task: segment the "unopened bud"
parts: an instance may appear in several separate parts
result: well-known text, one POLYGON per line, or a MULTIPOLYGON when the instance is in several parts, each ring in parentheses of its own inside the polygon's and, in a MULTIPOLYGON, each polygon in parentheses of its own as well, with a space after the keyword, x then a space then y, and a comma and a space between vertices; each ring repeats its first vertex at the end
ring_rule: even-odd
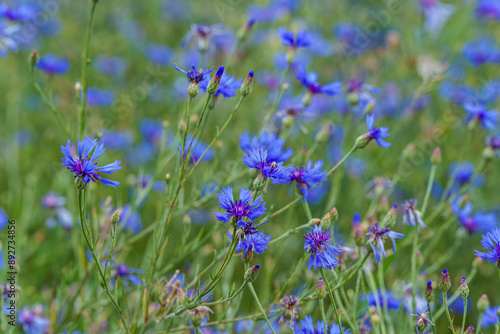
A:
POLYGON ((224 66, 220 66, 217 72, 216 73, 209 82, 207 86, 207 93, 211 95, 215 94, 218 90, 220 84, 221 78, 223 74, 224 70, 224 66))
POLYGON ((327 292, 326 289, 325 284, 322 278, 319 278, 318 281, 317 285, 316 290, 318 297, 322 299, 326 297, 327 296, 327 292))
POLYGON ((446 270, 448 269, 443 269, 443 271, 438 284, 439 289, 445 292, 447 292, 451 287, 451 283, 448 271, 446 270))
POLYGON ((253 282, 256 278, 260 267, 259 265, 255 265, 247 270, 244 275, 244 280, 248 282, 253 282))
POLYGON ((184 133, 186 130, 186 124, 184 120, 185 119, 181 119, 178 124, 178 128, 181 133, 184 133))
POLYGON ((76 82, 78 83, 75 83, 74 89, 76 94, 76 96, 80 96, 80 92, 82 87, 80 82, 76 82))
POLYGON ((192 224, 191 223, 191 220, 190 216, 186 214, 185 216, 184 214, 183 220, 183 224, 188 225, 192 224))
POLYGON ((438 147, 436 147, 433 152, 431 157, 431 161, 434 165, 438 165, 440 164, 442 160, 442 156, 441 149, 438 147))
POLYGON ((356 244, 356 245, 361 246, 364 244, 364 235, 363 230, 361 226, 361 217, 359 213, 355 213, 352 220, 353 226, 352 225, 353 231, 353 237, 356 244))
POLYGON ((314 218, 312 219, 308 222, 308 226, 312 227, 315 226, 320 226, 322 221, 322 220, 318 218, 314 218))
POLYGON ((304 103, 304 107, 306 107, 310 105, 312 100, 313 93, 310 91, 309 91, 303 96, 302 101, 303 105, 304 103))
POLYGON ((483 149, 482 156, 486 161, 489 161, 495 158, 495 154, 494 149, 488 146, 483 149))
POLYGON ((253 187, 255 191, 259 191, 263 189, 264 188, 266 183, 266 179, 261 172, 254 180, 253 185, 253 187))
POLYGON ((111 220, 112 224, 114 225, 118 224, 118 221, 119 223, 121 213, 120 210, 116 210, 112 215, 111 220))
POLYGON ((335 223, 338 219, 338 212, 336 208, 334 207, 331 211, 326 213, 322 219, 320 224, 323 229, 325 229, 329 227, 331 223, 335 223))
POLYGON ((286 60, 288 64, 291 64, 295 60, 296 50, 295 48, 290 48, 287 53, 286 56, 286 60))
POLYGON ((432 281, 429 280, 427 283, 427 286, 425 292, 425 298, 428 303, 430 303, 434 300, 435 294, 434 296, 434 291, 432 285, 432 281))
POLYGON ((355 93, 349 93, 347 96, 347 100, 350 105, 353 106, 357 105, 359 101, 358 95, 355 93))
POLYGON ((359 149, 366 147, 373 138, 372 137, 370 134, 371 133, 365 133, 357 138, 355 142, 355 146, 358 150, 359 149))
POLYGON ((194 98, 198 95, 199 91, 199 84, 195 82, 191 82, 188 86, 188 95, 190 98, 194 98))
POLYGON ((489 304, 489 300, 487 295, 485 294, 483 294, 479 299, 477 303, 477 308, 480 313, 482 313, 488 308, 489 304))
POLYGON ((38 50, 33 50, 30 54, 29 59, 29 63, 32 68, 34 68, 37 64, 39 60, 39 55, 37 51, 38 50))
POLYGON ((251 94, 253 90, 253 84, 254 72, 255 71, 251 70, 243 83, 240 89, 241 94, 246 97, 247 96, 251 94))
POLYGON ((385 226, 391 227, 396 223, 397 213, 397 203, 395 203, 391 208, 383 219, 382 224, 385 228, 385 226))
POLYGON ((333 129, 333 125, 329 124, 325 126, 316 134, 315 141, 319 143, 323 143, 327 141, 328 140, 333 129))
POLYGON ((465 277, 462 277, 460 288, 460 290, 459 288, 463 300, 466 300, 469 295, 469 288, 467 284, 466 279, 465 277))

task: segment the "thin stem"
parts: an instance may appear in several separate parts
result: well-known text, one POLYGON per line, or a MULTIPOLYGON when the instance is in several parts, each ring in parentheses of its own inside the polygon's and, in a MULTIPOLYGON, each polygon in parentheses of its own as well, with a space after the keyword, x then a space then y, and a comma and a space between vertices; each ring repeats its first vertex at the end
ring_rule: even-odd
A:
POLYGON ((412 283, 412 311, 415 311, 416 305, 416 301, 417 279, 417 253, 418 243, 419 231, 417 227, 415 227, 414 230, 414 237, 412 251, 411 265, 412 283))
POLYGON ((461 332, 459 333, 463 334, 465 330, 465 326, 467 311, 467 307, 468 301, 466 297, 464 300, 463 298, 464 307, 463 316, 461 332))
POLYGON ((477 324, 476 331, 475 329, 475 334, 477 334, 481 333, 482 324, 482 320, 484 315, 484 312, 480 312, 479 318, 477 324))
POLYGON ((339 326, 341 334, 345 334, 343 329, 342 327, 341 318, 339 315, 337 306, 328 280, 325 273, 324 268, 320 268, 320 272, 324 282, 327 288, 332 304, 336 318, 336 320, 339 326))
POLYGON ((456 334, 454 327, 453 321, 450 315, 448 307, 447 294, 447 292, 445 291, 443 291, 443 301, 444 305, 443 305, 445 309, 450 327, 451 330, 453 334, 456 334))
POLYGON ((270 109, 268 110, 263 122, 264 126, 268 123, 272 115, 276 110, 279 102, 283 93, 285 87, 284 86, 286 79, 290 70, 291 65, 289 62, 280 80, 279 89, 278 93, 274 102, 270 109))
POLYGON ((432 326, 432 328, 433 334, 436 334, 436 325, 435 321, 433 321, 432 311, 431 306, 429 300, 427 303, 427 307, 429 314, 429 320, 432 322, 434 322, 434 326, 432 326))
POLYGON ((324 326, 324 333, 328 333, 327 326, 327 321, 324 308, 324 302, 323 298, 320 298, 319 301, 319 305, 322 318, 324 326))
POLYGON ((185 148, 187 137, 188 132, 189 130, 189 126, 191 115, 191 110, 192 98, 188 96, 187 107, 186 126, 186 128, 184 134, 182 146, 182 150, 183 158, 185 157, 186 153, 185 148))
POLYGON ((421 213, 422 216, 424 216, 427 208, 432 188, 433 183, 434 181, 437 168, 437 165, 433 164, 431 168, 430 174, 424 199, 422 206, 421 213))
POLYGON ((384 277, 384 272, 383 261, 381 258, 381 261, 378 266, 378 277, 381 290, 383 297, 383 304, 382 306, 384 311, 384 315, 390 329, 391 333, 394 331, 393 327, 392 318, 389 313, 388 303, 388 299, 386 295, 386 291, 384 277))
POLYGON ((273 334, 276 334, 269 320, 265 311, 262 306, 258 297, 251 282, 250 281, 248 285, 253 296, 261 312, 273 334))
POLYGON ((349 156, 353 154, 356 149, 357 149, 355 145, 354 145, 334 167, 329 171, 328 170, 327 176, 328 176, 335 172, 349 157, 349 156))

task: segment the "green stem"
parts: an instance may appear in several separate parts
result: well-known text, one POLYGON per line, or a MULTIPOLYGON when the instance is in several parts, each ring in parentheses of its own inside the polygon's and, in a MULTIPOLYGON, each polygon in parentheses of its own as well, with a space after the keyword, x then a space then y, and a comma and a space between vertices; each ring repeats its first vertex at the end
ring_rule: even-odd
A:
POLYGON ((322 276, 328 291, 332 304, 336 318, 336 320, 339 326, 341 334, 345 334, 343 329, 342 327, 341 318, 337 310, 338 310, 332 291, 328 280, 325 273, 324 268, 320 268, 321 277, 322 276))
POLYGON ((427 208, 432 188, 433 183, 434 181, 437 168, 437 165, 433 164, 431 168, 430 174, 424 199, 422 206, 421 213, 422 216, 424 216, 427 208))
POLYGON ((187 111, 186 124, 186 128, 184 134, 182 146, 182 150, 183 158, 185 158, 184 155, 186 155, 185 147, 186 145, 187 135, 189 130, 189 126, 191 114, 191 105, 192 101, 191 97, 189 97, 187 103, 187 111))
POLYGON ((384 273, 383 260, 381 260, 381 261, 378 265, 378 276, 380 287, 383 297, 383 303, 382 308, 383 306, 384 315, 389 327, 390 332, 393 333, 394 331, 394 327, 392 322, 392 318, 389 313, 388 303, 388 299, 386 296, 386 289, 384 279, 384 273))
POLYGON ((461 332, 459 333, 463 334, 465 330, 465 326, 467 311, 467 305, 468 301, 466 297, 464 300, 463 298, 464 307, 463 316, 461 332))
POLYGON ((248 285, 253 296, 261 312, 273 334, 276 334, 269 320, 265 311, 262 306, 258 297, 251 282, 250 281, 248 285))
POLYGON ((349 156, 353 154, 356 149, 357 149, 355 145, 345 154, 345 155, 329 172, 328 170, 327 176, 328 176, 335 172, 349 157, 349 156))
POLYGON ((381 319, 380 320, 380 325, 382 334, 385 334, 386 332, 384 317, 380 303, 379 291, 377 290, 374 278, 371 270, 365 268, 365 276, 368 282, 369 287, 372 291, 375 297, 375 303, 377 311, 381 319))
POLYGON ((418 270, 417 265, 417 254, 418 242, 419 232, 418 227, 414 227, 414 240, 412 250, 411 266, 412 282, 412 310, 415 311, 416 305, 416 301, 417 279, 418 270))
POLYGON ((264 127, 267 124, 270 119, 272 115, 276 110, 279 102, 284 91, 284 84, 290 70, 291 65, 292 64, 288 63, 287 67, 282 76, 280 80, 280 84, 279 85, 280 87, 277 95, 275 100, 265 116, 263 124, 264 127))
POLYGON ((328 333, 327 326, 327 321, 324 308, 324 302, 323 298, 320 298, 319 301, 319 305, 322 318, 324 326, 324 333, 328 333))
POLYGON ((475 334, 477 334, 481 333, 482 324, 482 320, 484 315, 484 312, 480 312, 480 313, 477 325, 475 332, 475 334))
POLYGON ((451 330, 453 334, 456 334, 454 327, 453 321, 451 318, 448 307, 447 294, 447 292, 445 291, 443 291, 443 301, 444 305, 443 305, 445 309, 450 327, 451 330))
POLYGON ((433 334, 436 334, 436 325, 435 321, 433 321, 432 311, 431 306, 429 300, 427 304, 428 307, 427 307, 429 314, 429 320, 434 323, 434 327, 433 325, 432 328, 433 334))

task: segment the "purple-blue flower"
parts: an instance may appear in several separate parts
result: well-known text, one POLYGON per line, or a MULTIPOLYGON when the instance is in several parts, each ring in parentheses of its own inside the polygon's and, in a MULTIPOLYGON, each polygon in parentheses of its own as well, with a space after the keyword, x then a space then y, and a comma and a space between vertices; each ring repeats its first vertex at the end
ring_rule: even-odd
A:
POLYGON ((269 161, 267 151, 259 148, 251 150, 248 154, 244 154, 242 160, 244 164, 248 167, 258 169, 263 178, 271 178, 278 181, 285 182, 288 176, 293 170, 293 165, 289 167, 285 167, 282 162, 269 161))
POLYGON ((423 221, 421 215, 420 210, 419 212, 416 208, 417 201, 414 199, 409 199, 403 203, 402 207, 403 223, 408 225, 415 226, 418 224, 419 228, 425 228, 426 226, 423 221))
POLYGON ((224 28, 224 24, 220 23, 221 24, 207 25, 202 25, 192 24, 190 30, 186 35, 181 43, 182 48, 186 48, 189 44, 193 44, 198 51, 207 52, 211 55, 217 50, 225 52, 234 46, 234 36, 230 31, 224 28))
POLYGON ((243 187, 242 188, 237 199, 233 198, 233 190, 229 185, 226 189, 225 187, 218 196, 220 207, 226 212, 222 213, 214 212, 218 221, 221 221, 225 223, 229 221, 236 223, 245 217, 253 221, 260 216, 266 213, 265 203, 259 195, 256 199, 252 195, 252 191, 248 190, 243 187))
POLYGON ((388 238, 392 241, 393 247, 393 254, 396 250, 396 243, 395 239, 404 238, 403 234, 392 231, 391 232, 389 227, 380 227, 378 222, 374 225, 369 226, 366 234, 368 242, 372 248, 376 262, 380 264, 382 257, 387 257, 384 245, 384 240, 388 238))
MULTIPOLYGON (((311 316, 305 316, 304 320, 299 320, 299 324, 295 324, 294 329, 294 333, 307 334, 338 334, 342 333, 340 329, 339 324, 333 323, 331 327, 327 325, 326 327, 328 332, 329 333, 325 333, 325 327, 323 321, 318 320, 315 326, 311 316)), ((350 329, 346 329, 342 326, 342 330, 345 334, 349 334, 351 333, 350 329)))
POLYGON ((115 266, 115 273, 111 276, 110 288, 113 290, 118 279, 121 279, 126 289, 128 289, 130 283, 132 283, 135 287, 141 283, 140 278, 136 275, 142 273, 142 270, 127 267, 124 263, 115 266))
POLYGON ((85 183, 101 181, 107 188, 108 184, 116 189, 116 186, 120 184, 118 181, 114 181, 103 178, 98 173, 112 174, 114 172, 122 168, 120 165, 121 161, 116 159, 113 163, 100 167, 98 166, 95 160, 101 156, 105 150, 104 145, 99 143, 97 139, 85 136, 83 140, 78 139, 77 152, 77 156, 73 158, 71 151, 71 140, 68 140, 66 146, 61 146, 62 153, 64 154, 61 165, 65 166, 72 172, 74 177, 79 179, 85 183), (93 150, 92 156, 90 155, 93 150))
MULTIPOLYGON (((306 199, 310 189, 315 186, 326 181, 326 171, 322 169, 323 167, 323 160, 319 160, 315 162, 309 161, 306 166, 301 167, 293 169, 288 176, 284 181, 286 183, 290 183, 295 181, 298 186, 306 199)), ((274 183, 279 183, 276 179, 274 183)))
POLYGON ((73 226, 73 215, 69 210, 64 207, 66 203, 66 199, 58 194, 53 192, 47 192, 41 201, 42 206, 49 210, 51 214, 46 220, 46 224, 48 228, 52 228, 58 225, 60 225, 66 229, 70 230, 73 226))
POLYGON ((157 65, 162 66, 169 66, 171 60, 174 54, 174 53, 168 46, 159 44, 153 44, 153 43, 145 46, 144 52, 147 59, 151 62, 157 65))
POLYGON ((323 231, 320 226, 315 225, 304 237, 305 241, 304 249, 306 249, 310 255, 309 259, 306 266, 310 270, 312 266, 316 271, 318 267, 331 269, 335 268, 339 262, 338 258, 343 251, 339 248, 335 247, 331 244, 331 236, 329 231, 323 231))
POLYGON ((292 32, 283 27, 278 28, 278 33, 280 37, 281 43, 283 45, 295 49, 301 47, 309 47, 313 41, 313 37, 310 33, 305 30, 300 30, 296 35, 292 32))
POLYGON ((423 12, 425 16, 425 27, 428 32, 432 34, 438 34, 441 29, 451 15, 455 12, 456 8, 454 5, 448 4, 443 4, 436 0, 420 0, 423 12))
POLYGON ((19 41, 19 37, 21 33, 21 27, 17 24, 13 25, 8 23, 4 21, 0 21, 0 57, 5 58, 11 52, 17 52, 20 43, 19 41))
POLYGON ((469 202, 464 205, 464 207, 458 212, 458 218, 459 222, 464 229, 470 234, 478 232, 487 232, 493 229, 498 226, 498 221, 496 215, 493 213, 487 213, 477 212, 472 215, 473 205, 469 202))
POLYGON ((488 260, 489 263, 495 263, 500 269, 500 228, 495 229, 490 231, 483 235, 482 234, 482 239, 481 243, 485 250, 490 250, 487 252, 480 252, 475 249, 475 255, 479 256, 484 260, 488 260))
POLYGON ((467 103, 467 102, 463 104, 463 108, 467 113, 466 119, 468 123, 474 121, 480 124, 484 128, 488 130, 495 129, 498 119, 498 111, 495 109, 491 110, 487 110, 487 109, 483 104, 477 103, 467 103))
MULTIPOLYGON (((245 259, 252 256, 253 253, 257 254, 262 253, 267 249, 271 238, 271 234, 266 236, 263 232, 258 232, 256 233, 252 233, 247 235, 243 238, 240 239, 236 247, 236 251, 243 252, 243 258, 245 259)), ((228 232, 229 236, 232 237, 230 233, 228 232)))
POLYGON ((100 140, 101 143, 107 148, 111 150, 121 150, 128 149, 132 145, 133 141, 133 136, 131 132, 127 130, 117 131, 109 131, 105 130, 100 140))
POLYGON ((251 151, 255 149, 260 149, 267 150, 267 158, 269 162, 283 162, 289 159, 293 154, 293 152, 290 148, 284 149, 285 141, 281 138, 279 138, 276 134, 263 131, 258 137, 254 135, 251 139, 249 132, 245 132, 239 137, 240 141, 240 148, 248 154, 251 151))
POLYGON ((484 18, 492 20, 500 20, 500 2, 497 0, 478 0, 475 11, 476 15, 481 18, 484 18))
POLYGON ((391 144, 382 139, 390 136, 388 127, 382 127, 378 128, 374 126, 375 115, 371 114, 370 114, 366 116, 366 124, 368 128, 369 132, 362 136, 368 141, 374 140, 377 142, 378 146, 388 148, 392 145, 391 144))
POLYGON ((494 325, 498 323, 500 319, 499 318, 498 314, 499 306, 490 306, 486 308, 482 317, 481 324, 483 328, 487 328, 494 325))
POLYGON ((111 57, 97 56, 93 62, 94 68, 100 73, 115 76, 119 76, 123 74, 127 69, 127 64, 126 60, 120 57, 111 57))
POLYGON ((68 72, 70 68, 70 64, 68 58, 59 57, 53 54, 45 54, 47 55, 41 56, 36 66, 39 69, 43 71, 49 75, 59 74, 63 74, 68 72))
POLYGON ((206 75, 213 71, 214 67, 210 69, 209 69, 204 72, 203 69, 197 70, 195 66, 193 65, 191 70, 187 72, 180 68, 175 64, 174 65, 175 69, 180 72, 185 74, 192 84, 193 83, 198 84, 204 80, 206 75))
POLYGON ((130 204, 126 204, 122 207, 120 217, 118 223, 124 227, 127 230, 135 234, 141 231, 142 229, 141 216, 137 211, 133 210, 130 204))
POLYGON ((387 301, 387 305, 388 309, 397 310, 401 307, 400 306, 401 302, 399 298, 395 297, 392 292, 388 290, 387 290, 384 295, 379 289, 376 297, 375 292, 371 292, 367 295, 362 296, 361 299, 363 301, 367 301, 369 306, 370 306, 376 307, 377 301, 382 308, 387 301), (378 301, 377 298, 378 295, 378 301))
POLYGON ((3 208, 0 207, 0 231, 6 226, 7 226, 9 220, 7 215, 3 208))
POLYGON ((161 121, 153 119, 146 118, 140 121, 139 128, 140 132, 146 141, 153 144, 159 144, 163 135, 164 131, 164 127, 161 121))
POLYGON ((462 50, 462 54, 469 62, 475 66, 480 66, 484 64, 495 64, 500 62, 500 49, 495 45, 495 41, 489 37, 484 37, 476 40, 472 40, 468 42, 464 45, 462 50))
POLYGON ((341 93, 342 82, 332 82, 321 86, 318 82, 318 75, 314 72, 309 72, 308 74, 304 67, 299 67, 295 72, 295 76, 298 81, 304 86, 308 89, 308 93, 312 95, 319 94, 325 94, 331 96, 335 96, 341 93))
MULTIPOLYGON (((185 151, 183 155, 185 158, 189 148, 189 144, 192 140, 191 150, 190 148, 189 153, 191 154, 190 161, 192 164, 197 163, 201 157, 201 162, 207 162, 214 158, 214 152, 211 147, 202 158, 202 155, 208 147, 209 145, 200 140, 197 142, 196 138, 192 139, 192 135, 191 134, 186 137, 186 144, 185 151)), ((182 150, 182 148, 179 149, 182 150)))
MULTIPOLYGON (((242 86, 241 78, 236 79, 235 76, 230 76, 224 72, 221 77, 219 87, 217 91, 212 95, 215 96, 221 95, 226 98, 230 98, 236 96, 236 91, 242 86)), ((201 88, 206 91, 209 81, 208 77, 199 84, 201 88)))
POLYGON ((50 322, 48 318, 43 317, 42 312, 43 310, 41 306, 36 306, 31 309, 27 307, 22 308, 19 312, 18 317, 17 324, 22 325, 23 331, 27 334, 44 334, 49 330, 50 322))
POLYGON ((87 93, 87 103, 89 106, 104 107, 108 107, 112 105, 115 99, 115 94, 113 91, 109 90, 102 90, 98 88, 88 88, 87 93))

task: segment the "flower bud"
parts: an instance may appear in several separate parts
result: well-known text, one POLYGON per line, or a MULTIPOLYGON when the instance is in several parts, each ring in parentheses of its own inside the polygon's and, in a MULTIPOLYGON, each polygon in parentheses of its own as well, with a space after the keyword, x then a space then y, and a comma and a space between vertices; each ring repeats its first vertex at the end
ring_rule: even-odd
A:
POLYGON ((121 213, 120 210, 116 210, 112 215, 111 220, 112 224, 114 225, 118 224, 118 221, 119 223, 121 213))
POLYGON ((199 84, 195 82, 191 82, 188 86, 188 95, 191 99, 196 97, 198 95, 199 91, 199 84))
POLYGON ((445 292, 447 292, 451 287, 451 283, 448 271, 445 269, 444 268, 438 284, 439 289, 445 292))
POLYGON ((262 173, 260 173, 254 180, 253 184, 253 188, 255 191, 259 191, 263 189, 265 186, 266 182, 266 178, 264 177, 262 173))
POLYGON ((436 147, 433 152, 431 157, 431 161, 434 165, 438 165, 441 163, 442 159, 441 149, 438 147, 436 147))
POLYGON ((482 152, 482 157, 487 161, 489 161, 495 158, 495 154, 494 150, 490 147, 485 147, 482 152))
POLYGON ((191 224, 191 220, 190 216, 186 214, 185 216, 184 214, 183 220, 183 224, 185 225, 189 225, 191 224))
POLYGON ((255 71, 251 70, 243 83, 240 89, 241 94, 246 97, 247 96, 251 94, 253 90, 253 82, 254 72, 255 71))
POLYGON ((364 245, 365 242, 363 230, 361 226, 361 217, 359 213, 355 213, 353 217, 353 226, 352 224, 353 232, 353 237, 356 244, 356 245, 360 246, 364 245))
POLYGON ((80 82, 76 82, 74 88, 76 95, 77 96, 79 97, 80 96, 80 92, 82 87, 80 82))
POLYGON ((370 134, 371 133, 365 133, 357 138, 355 142, 355 145, 357 149, 360 149, 366 147, 373 138, 372 137, 370 134))
POLYGON ((459 289, 463 300, 466 300, 469 295, 469 288, 467 284, 466 279, 465 277, 462 277, 461 284, 459 289))
POLYGON ((38 50, 33 50, 30 54, 29 59, 29 63, 32 68, 34 68, 37 64, 39 60, 39 55, 37 51, 38 50))
POLYGON ((259 265, 255 265, 247 270, 244 275, 244 280, 248 282, 253 282, 256 278, 260 267, 259 265))
POLYGON ((358 104, 359 100, 358 95, 355 93, 349 93, 347 96, 347 100, 349 104, 349 105, 354 106, 358 104))
POLYGON ((322 220, 318 218, 314 218, 312 219, 308 222, 308 226, 313 227, 317 225, 318 226, 320 226, 322 222, 322 220))
POLYGON ((428 303, 430 303, 434 300, 435 294, 434 296, 434 291, 432 285, 432 281, 429 280, 427 283, 427 286, 425 292, 425 298, 428 303))
POLYGON ((479 299, 477 303, 477 308, 480 313, 482 313, 488 308, 489 304, 488 296, 485 294, 483 294, 479 299))
POLYGON ((326 289, 325 284, 322 278, 319 278, 318 281, 317 285, 316 290, 318 297, 322 299, 326 297, 327 296, 327 292, 326 289))
POLYGON ((471 325, 465 330, 464 334, 474 334, 475 332, 474 326, 472 325, 471 325))
POLYGON ((218 90, 223 72, 224 72, 224 66, 220 66, 217 72, 216 73, 209 82, 207 86, 207 93, 211 95, 215 94, 218 90))
POLYGON ((329 138, 333 128, 334 127, 330 124, 329 124, 325 126, 316 134, 315 141, 319 143, 323 143, 327 141, 329 138))
POLYGON ((295 59, 296 52, 296 48, 290 48, 287 53, 286 56, 286 60, 288 64, 292 64, 295 59))
POLYGON ((386 227, 391 227, 396 223, 397 213, 397 203, 395 203, 391 208, 383 219, 382 224, 382 226, 386 227))
POLYGON ((312 100, 312 96, 313 96, 312 92, 308 91, 303 97, 302 100, 303 105, 304 103, 304 107, 306 107, 310 105, 312 100))
POLYGON ((325 214, 321 221, 321 226, 324 230, 325 229, 329 227, 331 223, 335 223, 337 221, 338 217, 338 212, 336 208, 334 207, 331 211, 325 214))

